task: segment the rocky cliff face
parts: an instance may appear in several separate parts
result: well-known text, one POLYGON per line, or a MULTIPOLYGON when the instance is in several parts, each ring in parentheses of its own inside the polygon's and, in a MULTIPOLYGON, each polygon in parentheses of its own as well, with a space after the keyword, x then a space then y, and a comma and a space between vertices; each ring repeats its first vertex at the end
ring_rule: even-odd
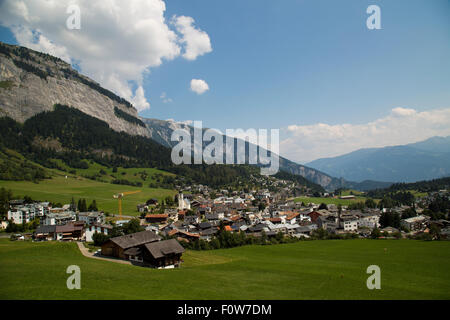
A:
POLYGON ((80 74, 68 64, 57 58, 22 47, 8 45, 0 42, 0 116, 6 115, 19 122, 23 122, 27 119, 40 112, 53 110, 53 105, 57 103, 74 107, 87 114, 107 122, 114 131, 122 131, 134 135, 151 136, 147 128, 136 121, 128 121, 121 117, 117 116, 116 108, 138 119, 137 110, 127 102, 101 86, 92 80, 80 74))

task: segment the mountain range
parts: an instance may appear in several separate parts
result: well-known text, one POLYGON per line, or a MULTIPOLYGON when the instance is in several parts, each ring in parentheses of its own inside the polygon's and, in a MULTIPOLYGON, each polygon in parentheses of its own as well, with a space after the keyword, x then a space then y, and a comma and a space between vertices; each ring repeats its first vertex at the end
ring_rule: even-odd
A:
MULTIPOLYGON (((327 189, 332 190, 344 186, 346 182, 342 179, 338 179, 319 171, 296 163, 280 156, 279 159, 279 166, 281 171, 287 172, 295 175, 299 175, 314 183, 318 184, 327 189)), ((157 142, 169 148, 173 147, 178 142, 172 142, 170 139, 173 131, 179 129, 188 130, 193 137, 194 128, 184 123, 178 123, 178 122, 155 119, 143 118, 143 122, 147 125, 150 133, 150 137, 157 142)), ((249 142, 246 142, 246 149, 248 149, 249 142)), ((207 130, 207 128, 203 128, 203 130, 207 130)), ((225 143, 225 135, 224 138, 225 143)))
POLYGON ((341 177, 347 180, 359 182, 365 180, 374 180, 390 182, 413 182, 423 180, 427 180, 449 176, 450 174, 450 136, 448 137, 433 137, 423 141, 404 145, 375 148, 362 149, 336 157, 319 159, 308 163, 307 165, 333 176, 341 177))
MULTIPOLYGON (((166 147, 171 147, 170 140, 171 133, 174 129, 182 127, 191 130, 189 126, 174 122, 154 119, 147 119, 139 117, 135 108, 128 102, 106 89, 102 88, 99 84, 75 70, 70 65, 58 58, 23 47, 5 44, 0 42, 0 116, 7 116, 21 123, 40 113, 53 110, 55 104, 66 105, 79 110, 88 115, 106 122, 114 131, 148 137, 166 147)), ((280 158, 281 169, 289 173, 300 175, 313 182, 330 189, 340 186, 341 181, 311 168, 296 164, 284 158, 280 158)))
MULTIPOLYGON (((81 74, 59 58, 23 47, 11 45, 0 42, 0 117, 6 116, 20 123, 45 112, 54 112, 55 105, 66 105, 78 110, 87 115, 105 122, 112 130, 149 139, 164 147, 162 157, 166 160, 169 149, 175 144, 169 140, 173 131, 181 128, 193 132, 193 127, 183 123, 140 117, 132 104, 101 86, 96 82, 81 74)), ((394 181, 408 181, 414 180, 416 176, 421 179, 430 178, 430 176, 411 175, 409 180, 402 179, 409 172, 399 176, 379 174, 380 168, 369 165, 370 160, 380 163, 383 156, 378 155, 375 149, 367 149, 360 152, 356 152, 356 156, 344 156, 336 161, 329 159, 322 159, 312 162, 306 166, 296 163, 285 158, 279 157, 280 170, 287 173, 300 176, 328 190, 347 187, 362 190, 387 187, 394 181), (352 173, 357 161, 356 171, 365 171, 373 174, 359 175, 352 173), (353 160, 352 164, 345 168, 346 160, 353 160)), ((449 172, 447 168, 437 166, 438 159, 445 156, 433 149, 444 146, 438 140, 425 144, 417 144, 409 149, 414 148, 419 162, 420 154, 431 158, 429 162, 435 170, 429 173, 441 176, 449 172)), ((403 155, 408 158, 406 150, 403 155)), ((398 170, 405 166, 404 162, 398 170)), ((63 111, 69 114, 74 112, 63 111)))

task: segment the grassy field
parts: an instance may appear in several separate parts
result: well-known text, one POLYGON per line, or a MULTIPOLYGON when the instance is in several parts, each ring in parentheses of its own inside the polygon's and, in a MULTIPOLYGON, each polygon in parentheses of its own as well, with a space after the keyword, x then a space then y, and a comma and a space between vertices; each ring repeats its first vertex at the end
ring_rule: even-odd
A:
POLYGON ((341 196, 346 196, 351 195, 360 196, 364 194, 365 193, 357 190, 349 189, 347 190, 342 190, 341 192, 341 196))
POLYGON ((156 198, 161 200, 167 196, 174 196, 177 191, 165 189, 144 187, 136 187, 106 183, 96 181, 70 175, 66 178, 58 174, 51 179, 41 181, 37 184, 32 182, 24 181, 8 181, 0 180, 0 187, 11 189, 14 195, 21 196, 27 195, 37 200, 59 202, 63 204, 70 203, 72 196, 76 201, 80 198, 85 198, 88 204, 95 198, 99 209, 109 213, 117 214, 118 208, 117 199, 113 199, 113 195, 120 192, 141 190, 142 192, 125 196, 122 201, 123 215, 138 215, 136 205, 144 202, 150 198, 156 198))
POLYGON ((342 240, 308 241, 291 244, 264 246, 250 246, 212 251, 189 251, 184 254, 184 266, 175 270, 156 270, 91 259, 81 255, 75 243, 46 243, 12 242, 3 238, 0 242, 0 299, 450 299, 450 242, 425 242, 409 240, 342 240), (81 290, 68 290, 66 286, 66 268, 70 265, 78 265, 81 270, 81 290), (367 267, 374 264, 381 267, 381 290, 370 290, 366 288, 367 267))
POLYGON ((363 202, 367 199, 364 197, 360 197, 358 196, 354 199, 345 199, 331 198, 311 197, 299 197, 294 199, 294 202, 304 202, 305 204, 312 203, 319 204, 323 203, 328 204, 337 204, 346 205, 346 206, 352 203, 359 202, 363 202))
MULTIPOLYGON (((59 168, 64 168, 68 172, 71 170, 75 170, 77 176, 91 177, 96 174, 99 175, 99 179, 104 182, 110 182, 115 179, 124 179, 133 182, 141 182, 145 188, 151 183, 156 181, 159 176, 175 176, 174 174, 153 168, 126 168, 118 167, 115 174, 112 169, 92 161, 82 160, 90 167, 86 169, 72 168, 68 166, 60 159, 52 159, 51 161, 57 164, 59 168), (100 175, 101 170, 106 173, 100 175)), ((59 174, 63 171, 53 170, 55 173, 59 174)))

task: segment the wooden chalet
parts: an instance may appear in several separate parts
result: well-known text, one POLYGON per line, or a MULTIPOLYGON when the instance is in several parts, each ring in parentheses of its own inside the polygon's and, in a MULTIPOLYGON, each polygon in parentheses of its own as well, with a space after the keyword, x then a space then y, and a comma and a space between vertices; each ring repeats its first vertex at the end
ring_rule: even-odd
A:
POLYGON ((166 223, 169 216, 168 214, 147 214, 145 217, 146 222, 149 223, 166 223))
POLYGON ((176 236, 178 241, 183 241, 188 242, 197 240, 201 237, 199 236, 201 235, 192 233, 189 232, 176 229, 173 229, 166 234, 171 237, 176 236))
POLYGON ((138 265, 161 268, 172 267, 179 267, 181 260, 181 255, 184 251, 184 248, 174 239, 161 241, 161 237, 152 231, 144 231, 128 235, 112 238, 102 245, 101 255, 115 257, 120 259, 129 260, 138 265))
POLYGON ((143 252, 144 261, 148 262, 151 265, 158 268, 175 267, 179 267, 181 260, 181 255, 185 250, 176 239, 171 239, 169 240, 159 241, 145 244, 146 251, 143 252))

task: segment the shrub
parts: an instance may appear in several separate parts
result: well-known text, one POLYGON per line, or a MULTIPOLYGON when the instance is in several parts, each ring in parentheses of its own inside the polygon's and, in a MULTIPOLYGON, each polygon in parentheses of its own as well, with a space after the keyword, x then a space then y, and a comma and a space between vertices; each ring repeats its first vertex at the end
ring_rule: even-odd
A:
POLYGON ((102 245, 109 240, 109 236, 102 233, 95 233, 93 236, 94 245, 96 246, 100 246, 102 245))

